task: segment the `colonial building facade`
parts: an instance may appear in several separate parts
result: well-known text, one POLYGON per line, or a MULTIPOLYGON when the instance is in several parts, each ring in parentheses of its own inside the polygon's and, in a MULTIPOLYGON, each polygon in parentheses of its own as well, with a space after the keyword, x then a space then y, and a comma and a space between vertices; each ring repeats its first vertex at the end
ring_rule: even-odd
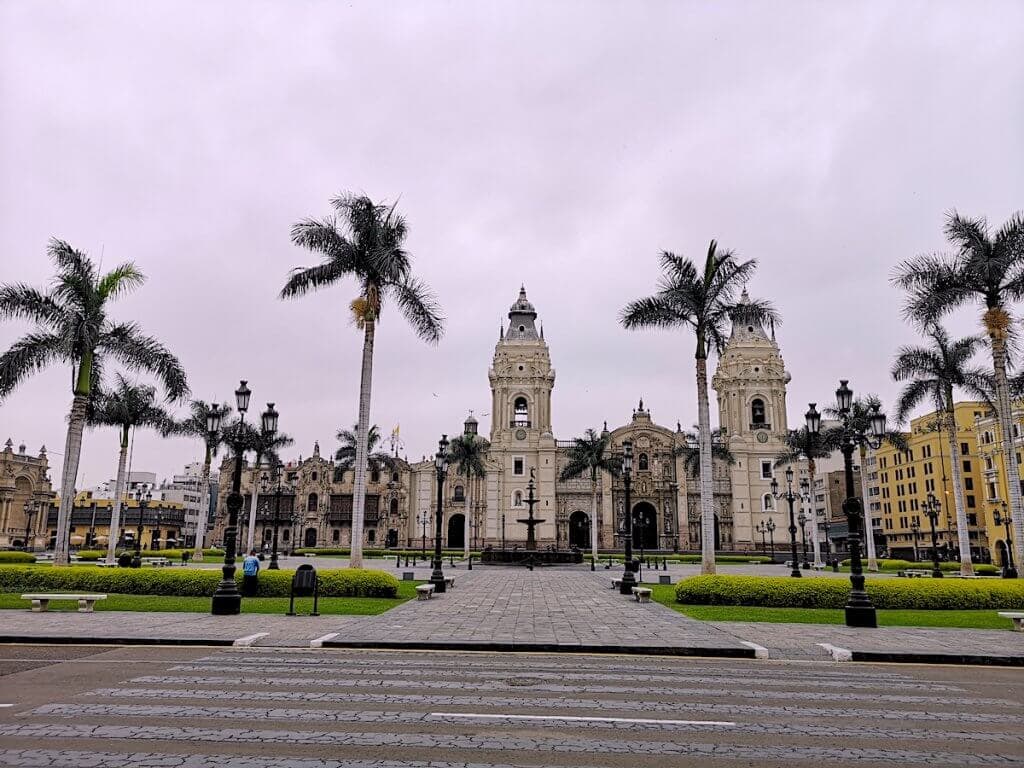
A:
MULTIPOLYGON (((590 525, 596 524, 600 548, 621 548, 627 513, 623 480, 606 474, 599 477, 597 519, 591 522, 592 490, 589 476, 562 482, 559 478, 574 440, 557 440, 553 430, 553 392, 557 376, 536 310, 522 288, 500 332, 488 373, 491 396, 491 425, 484 478, 464 478, 451 471, 443 489, 443 538, 446 547, 463 547, 467 515, 472 547, 523 545, 527 528, 517 520, 526 517, 532 476, 538 542, 542 546, 590 548, 590 525)), ((716 546, 722 549, 754 550, 757 523, 772 517, 780 530, 787 524, 770 491, 775 459, 782 451, 787 426, 785 389, 789 379, 777 342, 741 305, 733 318, 732 334, 713 378, 723 432, 735 461, 731 464, 715 459, 713 471, 716 546)), ((674 429, 656 423, 641 399, 628 422, 607 431, 612 453, 621 454, 624 441, 633 441, 634 461, 630 503, 636 545, 646 549, 683 550, 700 548, 699 482, 685 471, 684 435, 678 422, 674 429)), ((338 471, 316 446, 312 456, 284 466, 288 490, 280 499, 279 519, 286 520, 278 540, 283 548, 349 546, 351 534, 353 471, 338 471)), ((411 464, 395 455, 392 467, 368 474, 364 547, 427 546, 433 540, 437 487, 433 459, 411 464)), ((277 496, 257 493, 257 542, 269 544, 277 496)), ((221 468, 214 542, 222 539, 232 458, 227 458, 221 468)), ((264 470, 247 467, 243 475, 244 520, 264 470)), ((478 422, 470 415, 461 429, 476 434, 478 422)))
POLYGON ((28 455, 24 443, 15 450, 11 439, 7 440, 0 454, 0 548, 42 547, 44 543, 47 517, 53 498, 46 447, 42 447, 37 455, 28 455))

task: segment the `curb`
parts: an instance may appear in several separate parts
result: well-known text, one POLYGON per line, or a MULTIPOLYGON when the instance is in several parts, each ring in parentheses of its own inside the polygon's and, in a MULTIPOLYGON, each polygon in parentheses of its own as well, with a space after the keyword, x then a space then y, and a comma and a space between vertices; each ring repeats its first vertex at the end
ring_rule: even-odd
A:
POLYGON ((552 643, 506 643, 427 641, 367 641, 323 640, 321 648, 360 649, 513 652, 591 654, 637 655, 753 659, 757 658, 755 650, 749 647, 653 647, 610 645, 572 645, 552 643))
POLYGON ((853 650, 852 655, 852 662, 875 662, 913 664, 933 664, 1012 667, 1024 667, 1024 656, 998 656, 963 654, 863 651, 853 650))
POLYGON ((230 647, 236 642, 232 639, 186 638, 152 638, 130 637, 86 637, 62 635, 58 636, 27 636, 8 635, 0 637, 0 644, 76 645, 137 645, 160 646, 219 646, 230 647))

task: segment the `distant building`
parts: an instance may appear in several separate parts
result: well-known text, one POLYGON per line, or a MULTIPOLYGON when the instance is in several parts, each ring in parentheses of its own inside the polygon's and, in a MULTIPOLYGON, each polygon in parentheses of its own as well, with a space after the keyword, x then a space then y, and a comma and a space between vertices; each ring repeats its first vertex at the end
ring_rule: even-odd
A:
MULTIPOLYGON (((986 405, 975 414, 975 435, 983 479, 983 485, 979 492, 981 521, 987 535, 986 541, 994 563, 1004 567, 1007 563, 1007 544, 1005 526, 995 526, 993 513, 998 510, 1002 516, 1008 513, 1003 505, 1009 503, 1008 482, 1003 460, 1002 439, 999 424, 992 409, 986 405)), ((1020 469, 1024 456, 1024 411, 1020 402, 1014 406, 1012 429, 1015 461, 1020 469)), ((1016 552, 1020 551, 1011 528, 1011 539, 1017 547, 1016 552)), ((1019 570, 1024 564, 1017 563, 1019 570)), ((1020 484, 1024 490, 1024 479, 1020 484)))
POLYGON ((4 449, 0 454, 0 548, 35 548, 42 545, 42 533, 45 529, 47 513, 53 501, 53 491, 50 480, 48 458, 45 446, 41 447, 37 456, 29 455, 24 444, 19 445, 16 452, 11 439, 7 439, 4 449))

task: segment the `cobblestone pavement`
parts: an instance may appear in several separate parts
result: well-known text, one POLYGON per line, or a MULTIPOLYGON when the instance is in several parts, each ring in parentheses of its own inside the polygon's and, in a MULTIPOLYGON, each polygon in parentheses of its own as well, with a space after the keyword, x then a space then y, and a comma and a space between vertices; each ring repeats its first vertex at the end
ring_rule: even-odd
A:
POLYGON ((37 649, 46 666, 34 668, 21 647, 2 647, 0 660, 27 664, 25 670, 5 676, 0 713, 0 765, 21 768, 481 768, 544 766, 611 768, 757 765, 766 768, 797 765, 1024 766, 1024 670, 874 665, 659 657, 243 648, 218 650, 187 648, 125 648, 89 654, 81 648, 37 649))

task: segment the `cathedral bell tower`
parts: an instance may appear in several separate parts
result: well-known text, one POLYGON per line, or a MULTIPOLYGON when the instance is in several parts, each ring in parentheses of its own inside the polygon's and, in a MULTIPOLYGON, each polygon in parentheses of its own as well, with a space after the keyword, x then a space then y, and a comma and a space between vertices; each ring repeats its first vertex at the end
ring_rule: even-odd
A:
POLYGON ((555 441, 552 433, 551 398, 555 377, 543 331, 537 328, 537 313, 522 287, 508 314, 508 325, 501 328, 488 376, 492 393, 490 453, 495 465, 488 468, 488 539, 493 540, 501 536, 501 514, 506 516, 506 541, 525 541, 526 529, 513 521, 526 513, 525 499, 532 466, 536 471, 537 516, 548 521, 537 528, 538 541, 555 541, 555 441))
POLYGON ((735 461, 730 470, 732 485, 732 542, 741 547, 755 542, 755 526, 763 519, 773 518, 778 529, 783 530, 789 525, 770 492, 775 458, 785 451, 785 439, 788 428, 786 412, 786 387, 790 379, 772 329, 770 335, 748 309, 750 297, 744 289, 739 304, 731 316, 732 329, 729 340, 720 357, 712 383, 718 397, 720 426, 735 461))

